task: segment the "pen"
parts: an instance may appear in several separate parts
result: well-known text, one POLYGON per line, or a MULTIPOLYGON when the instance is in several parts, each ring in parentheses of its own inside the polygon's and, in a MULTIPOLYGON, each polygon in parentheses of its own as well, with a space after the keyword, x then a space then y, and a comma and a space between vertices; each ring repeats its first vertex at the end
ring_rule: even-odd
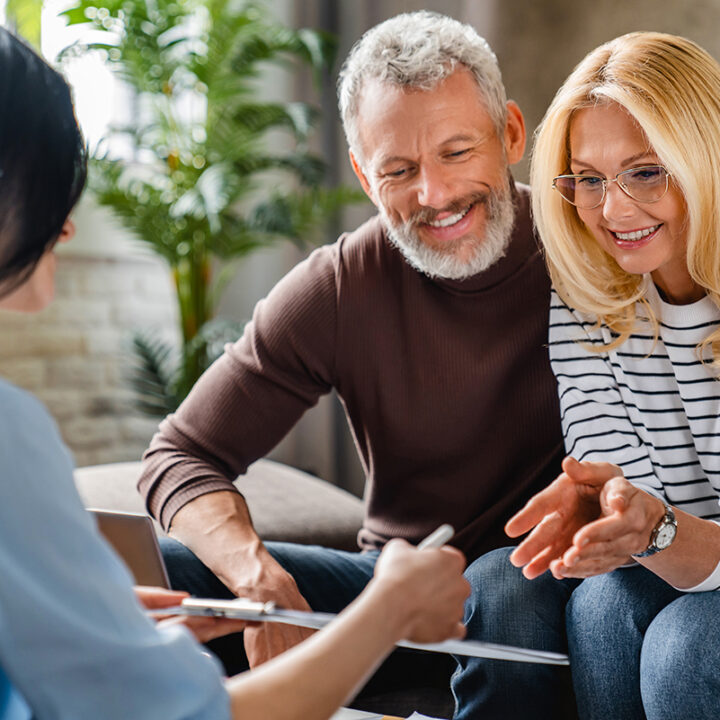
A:
POLYGON ((449 541, 455 533, 454 528, 449 524, 445 523, 439 527, 420 542, 416 547, 420 550, 430 548, 439 548, 449 541))

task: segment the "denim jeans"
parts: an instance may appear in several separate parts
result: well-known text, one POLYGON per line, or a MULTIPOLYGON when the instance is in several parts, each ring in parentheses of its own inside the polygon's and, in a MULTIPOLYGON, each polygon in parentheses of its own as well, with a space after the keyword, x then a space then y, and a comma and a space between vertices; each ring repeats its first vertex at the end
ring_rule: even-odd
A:
MULTIPOLYGON (((554 651, 565 652, 564 611, 568 597, 577 583, 570 581, 557 582, 549 574, 536 581, 528 581, 508 562, 509 548, 489 553, 473 562, 465 572, 472 589, 465 616, 468 629, 468 638, 554 651)), ((456 702, 456 719, 467 720, 473 718, 512 720, 526 717, 530 708, 535 719, 575 717, 564 709, 573 706, 568 668, 494 660, 482 660, 457 657, 458 666, 451 682, 456 702)), ((275 559, 294 577, 302 594, 315 611, 339 612, 360 593, 372 576, 378 553, 350 553, 320 547, 268 542, 266 546, 275 559)), ((232 597, 230 591, 186 548, 173 540, 163 539, 161 544, 173 587, 208 597, 232 597)), ((424 674, 430 682, 437 683, 438 676, 451 680, 447 655, 401 651, 393 654, 381 673, 373 681, 378 689, 408 685, 424 674)), ((236 635, 211 642, 209 646, 223 661, 229 674, 248 668, 242 642, 236 635)))
MULTIPOLYGON (((533 581, 526 580, 519 569, 511 565, 508 558, 512 548, 502 548, 482 556, 469 566, 465 573, 472 587, 472 594, 466 604, 465 621, 468 638, 490 642, 557 652, 567 652, 564 619, 565 606, 578 581, 572 580, 557 581, 548 572, 533 581)), ((462 657, 457 657, 458 667, 452 679, 452 688, 456 701, 455 720, 488 719, 518 720, 531 717, 537 720, 554 720, 576 717, 568 667, 462 657)))
POLYGON ((717 669, 720 659, 720 592, 681 593, 643 567, 634 567, 587 579, 573 594, 567 608, 567 626, 574 687, 581 719, 621 718, 625 720, 676 720, 720 717, 720 676, 717 669))

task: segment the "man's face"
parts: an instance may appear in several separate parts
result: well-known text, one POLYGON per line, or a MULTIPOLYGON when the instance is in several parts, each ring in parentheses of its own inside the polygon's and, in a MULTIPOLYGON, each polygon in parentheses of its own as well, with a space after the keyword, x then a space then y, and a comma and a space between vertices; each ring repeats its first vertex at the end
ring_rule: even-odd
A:
POLYGON ((363 89, 358 109, 358 126, 361 158, 350 155, 353 166, 368 195, 381 212, 391 239, 414 267, 432 276, 460 279, 482 272, 503 255, 512 229, 514 215, 509 184, 508 164, 517 162, 523 154, 525 136, 522 115, 513 103, 508 103, 508 122, 501 138, 479 94, 475 80, 467 69, 460 68, 431 91, 410 90, 370 80, 363 89))

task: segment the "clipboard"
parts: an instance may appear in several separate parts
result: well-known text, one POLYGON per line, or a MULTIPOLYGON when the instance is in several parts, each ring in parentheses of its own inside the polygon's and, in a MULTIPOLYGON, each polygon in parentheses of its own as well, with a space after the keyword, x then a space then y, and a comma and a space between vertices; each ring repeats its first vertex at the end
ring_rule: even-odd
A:
MULTIPOLYGON (((153 610, 151 614, 160 616, 183 615, 193 615, 239 619, 255 622, 277 622, 315 629, 323 628, 338 616, 336 614, 282 609, 276 607, 274 603, 255 602, 244 598, 225 600, 185 598, 180 606, 153 610)), ((569 665, 568 655, 559 653, 470 640, 455 640, 451 639, 438 643, 415 643, 403 640, 397 643, 398 647, 482 658, 554 665, 569 665)))

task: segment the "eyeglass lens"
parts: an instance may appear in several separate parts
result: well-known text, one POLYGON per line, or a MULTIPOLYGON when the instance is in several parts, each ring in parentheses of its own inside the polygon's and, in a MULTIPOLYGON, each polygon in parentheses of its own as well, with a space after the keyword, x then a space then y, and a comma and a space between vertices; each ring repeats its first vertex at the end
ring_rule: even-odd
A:
POLYGON ((639 202, 655 202, 661 199, 667 190, 668 184, 668 172, 661 166, 645 166, 627 170, 618 174, 615 179, 607 180, 601 176, 589 175, 570 175, 557 177, 554 181, 554 186, 567 201, 582 209, 591 209, 601 205, 606 191, 606 185, 610 182, 616 181, 629 196, 639 202))

